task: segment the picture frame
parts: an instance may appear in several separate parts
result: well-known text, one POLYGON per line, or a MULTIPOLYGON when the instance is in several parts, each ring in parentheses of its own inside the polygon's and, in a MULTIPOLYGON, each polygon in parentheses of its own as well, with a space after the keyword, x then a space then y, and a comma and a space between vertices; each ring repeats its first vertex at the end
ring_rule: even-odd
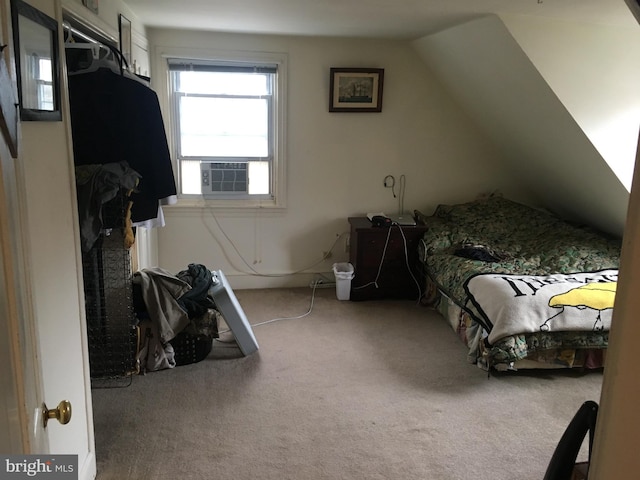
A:
POLYGON ((58 43, 58 22, 34 7, 22 0, 11 0, 11 9, 18 91, 19 115, 21 121, 61 121, 60 80, 59 50, 58 43))
POLYGON ((330 68, 330 91, 329 112, 382 112, 384 69, 380 68, 330 68))
POLYGON ((119 14, 119 44, 122 55, 127 67, 131 68, 132 64, 132 29, 131 22, 128 18, 121 14, 119 14))

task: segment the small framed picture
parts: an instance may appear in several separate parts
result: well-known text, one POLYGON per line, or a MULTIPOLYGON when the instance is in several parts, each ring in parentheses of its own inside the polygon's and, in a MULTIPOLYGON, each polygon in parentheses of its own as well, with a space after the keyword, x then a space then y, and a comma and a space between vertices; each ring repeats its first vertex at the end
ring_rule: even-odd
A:
POLYGON ((121 14, 119 14, 119 36, 120 50, 122 54, 127 66, 130 67, 132 66, 132 42, 131 21, 121 14))
POLYGON ((329 112, 381 112, 382 104, 384 69, 376 68, 330 68, 330 95, 329 112))

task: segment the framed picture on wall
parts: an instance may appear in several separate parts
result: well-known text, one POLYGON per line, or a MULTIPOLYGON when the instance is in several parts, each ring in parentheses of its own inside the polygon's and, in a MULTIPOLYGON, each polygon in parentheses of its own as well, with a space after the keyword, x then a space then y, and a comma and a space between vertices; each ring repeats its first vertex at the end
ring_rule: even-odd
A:
POLYGON ((122 54, 127 66, 130 67, 132 66, 132 42, 131 21, 121 14, 119 14, 119 36, 120 50, 122 54))
POLYGON ((376 68, 330 68, 330 95, 329 112, 382 112, 382 101, 384 69, 376 68))

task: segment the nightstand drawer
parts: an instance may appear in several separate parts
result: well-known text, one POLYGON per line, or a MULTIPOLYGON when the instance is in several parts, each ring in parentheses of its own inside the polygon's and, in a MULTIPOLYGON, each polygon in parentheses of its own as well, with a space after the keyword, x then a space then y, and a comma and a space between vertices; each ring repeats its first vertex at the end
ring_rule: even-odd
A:
POLYGON ((382 260, 384 255, 384 264, 404 263, 406 261, 404 241, 398 232, 392 232, 388 241, 386 235, 380 235, 370 236, 362 240, 361 262, 357 262, 365 267, 371 267, 378 266, 382 260))
POLYGON ((419 294, 419 286, 413 278, 417 278, 417 249, 418 243, 426 230, 426 226, 409 226, 373 227, 370 221, 365 217, 350 217, 349 221, 351 228, 350 253, 350 261, 354 266, 355 274, 351 284, 351 300, 361 300, 387 298, 417 298, 419 294))

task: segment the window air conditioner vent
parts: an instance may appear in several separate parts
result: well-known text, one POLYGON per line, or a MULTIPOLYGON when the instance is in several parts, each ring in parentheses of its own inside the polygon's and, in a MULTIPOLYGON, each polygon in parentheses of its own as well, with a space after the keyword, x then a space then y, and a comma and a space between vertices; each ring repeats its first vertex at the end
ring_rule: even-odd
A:
POLYGON ((247 163, 231 162, 204 162, 200 164, 201 174, 201 186, 203 195, 212 194, 230 194, 237 193, 246 194, 248 190, 247 163))

